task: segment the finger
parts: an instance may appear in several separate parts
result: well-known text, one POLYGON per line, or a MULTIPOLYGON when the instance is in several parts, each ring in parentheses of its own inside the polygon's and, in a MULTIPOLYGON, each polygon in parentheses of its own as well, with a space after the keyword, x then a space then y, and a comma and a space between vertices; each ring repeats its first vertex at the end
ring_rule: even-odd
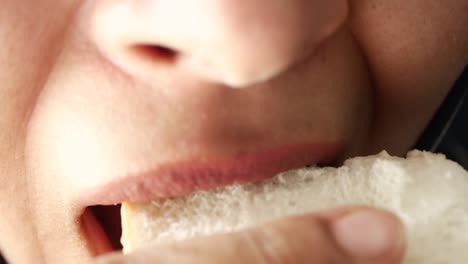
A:
POLYGON ((333 237, 337 245, 345 254, 354 260, 350 263, 365 264, 398 264, 402 263, 405 252, 405 237, 403 228, 399 220, 393 215, 388 212, 361 208, 355 210, 340 212, 342 214, 337 214, 339 218, 330 218, 330 229, 333 237))
POLYGON ((139 250, 127 255, 115 254, 99 259, 98 264, 151 263, 163 264, 168 263, 207 264, 222 263, 231 264, 235 263, 284 264, 319 263, 340 264, 345 263, 368 264, 396 264, 401 263, 404 250, 401 227, 397 219, 388 213, 376 210, 363 208, 356 208, 311 215, 297 216, 273 222, 254 228, 234 233, 198 238, 178 243, 162 244, 149 248, 139 250))

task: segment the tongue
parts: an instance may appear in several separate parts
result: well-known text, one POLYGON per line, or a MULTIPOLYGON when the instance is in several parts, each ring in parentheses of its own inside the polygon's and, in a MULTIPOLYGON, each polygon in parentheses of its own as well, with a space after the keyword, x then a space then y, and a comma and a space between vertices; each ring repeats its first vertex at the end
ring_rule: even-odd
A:
POLYGON ((82 216, 83 229, 86 236, 89 240, 89 244, 91 248, 92 254, 96 256, 114 251, 112 245, 107 236, 105 232, 96 218, 88 207, 82 216))

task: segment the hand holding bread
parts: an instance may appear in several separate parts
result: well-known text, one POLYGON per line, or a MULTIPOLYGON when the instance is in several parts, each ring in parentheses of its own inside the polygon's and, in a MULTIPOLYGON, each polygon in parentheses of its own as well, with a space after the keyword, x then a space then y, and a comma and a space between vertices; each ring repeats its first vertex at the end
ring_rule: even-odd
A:
POLYGON ((409 153, 407 159, 391 157, 385 153, 372 157, 350 159, 340 168, 323 168, 301 169, 280 174, 274 178, 260 183, 232 186, 208 192, 199 192, 183 197, 153 202, 145 205, 123 204, 123 238, 124 250, 130 255, 109 257, 105 263, 163 263, 387 263, 400 263, 403 258, 405 239, 408 245, 403 264, 461 263, 467 259, 468 237, 468 173, 456 163, 447 160, 441 155, 414 151, 409 153), (387 210, 399 217, 403 224, 401 230, 395 217, 380 210, 360 208, 354 206, 365 206, 387 210), (345 206, 349 209, 320 212, 320 210, 345 206))
POLYGON ((114 254, 99 260, 97 264, 152 263, 163 264, 167 263, 188 264, 276 264, 286 264, 319 263, 342 264, 356 263, 363 264, 400 264, 404 251, 404 243, 402 231, 397 219, 388 213, 372 209, 358 208, 349 208, 290 217, 240 231, 203 237, 199 237, 179 242, 162 243, 140 248, 128 254, 114 254))

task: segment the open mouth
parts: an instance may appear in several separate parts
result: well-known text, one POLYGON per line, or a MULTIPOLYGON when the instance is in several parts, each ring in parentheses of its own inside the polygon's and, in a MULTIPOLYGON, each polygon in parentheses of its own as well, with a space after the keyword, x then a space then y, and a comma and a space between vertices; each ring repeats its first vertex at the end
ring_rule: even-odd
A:
POLYGON ((82 228, 87 239, 91 251, 94 256, 97 256, 115 251, 122 250, 122 245, 120 239, 122 233, 120 209, 120 205, 101 206, 101 205, 87 207, 81 217, 82 228))
POLYGON ((145 203, 156 200, 187 195, 198 190, 207 190, 231 185, 235 183, 247 183, 256 182, 271 178, 279 173, 316 164, 329 164, 337 159, 340 153, 341 147, 335 144, 312 144, 308 145, 284 146, 279 148, 252 153, 242 154, 225 159, 206 161, 179 162, 168 166, 161 166, 155 170, 121 178, 116 182, 111 182, 103 185, 93 191, 84 193, 82 202, 84 210, 80 218, 83 232, 93 257, 123 249, 120 240, 122 234, 120 204, 124 202, 145 203))
MULTIPOLYGON (((88 244, 93 256, 99 256, 116 251, 120 251, 124 248, 121 242, 122 232, 121 203, 114 205, 96 205, 87 207, 81 216, 81 222, 88 244)), ((321 167, 323 166, 320 164, 313 164, 311 165, 306 165, 302 168, 321 167)))

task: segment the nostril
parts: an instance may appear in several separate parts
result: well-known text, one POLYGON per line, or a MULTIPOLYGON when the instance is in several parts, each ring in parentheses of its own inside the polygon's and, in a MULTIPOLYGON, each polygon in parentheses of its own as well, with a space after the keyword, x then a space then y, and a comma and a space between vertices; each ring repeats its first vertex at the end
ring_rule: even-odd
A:
POLYGON ((150 60, 156 63, 161 63, 170 64, 174 63, 178 55, 178 52, 170 48, 158 45, 140 44, 131 47, 131 51, 136 55, 142 59, 146 60, 150 60))

